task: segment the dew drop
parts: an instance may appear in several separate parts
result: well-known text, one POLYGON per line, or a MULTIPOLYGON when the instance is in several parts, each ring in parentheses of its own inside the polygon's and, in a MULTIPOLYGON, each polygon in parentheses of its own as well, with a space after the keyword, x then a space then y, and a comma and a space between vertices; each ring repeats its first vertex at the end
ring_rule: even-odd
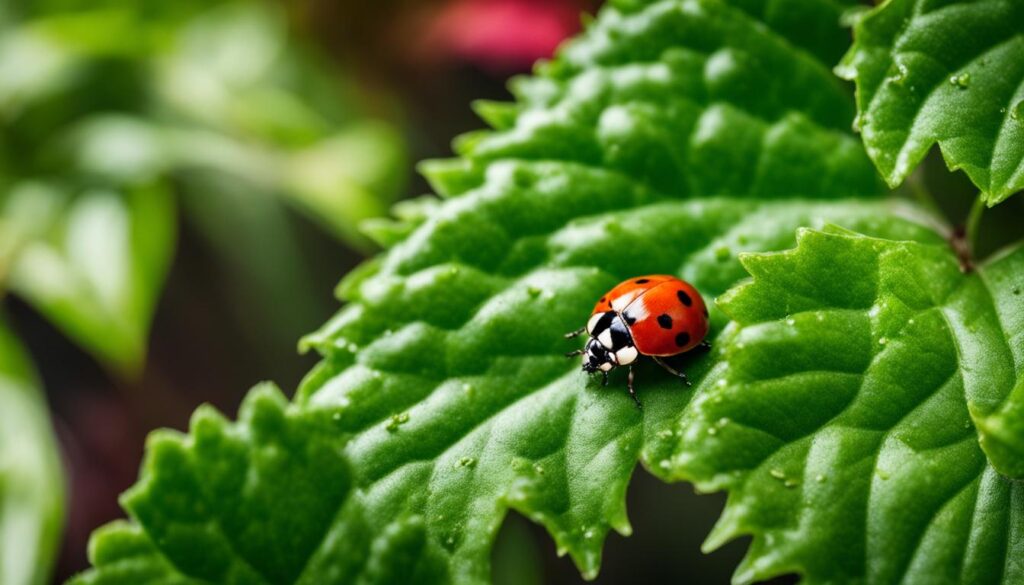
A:
POLYGON ((718 430, 714 427, 711 427, 707 429, 707 434, 713 436, 717 434, 718 430))
POLYGON ((822 474, 818 474, 815 478, 816 482, 820 483, 824 483, 826 480, 826 476, 822 474))
POLYGON ((671 465, 671 463, 668 459, 664 459, 659 462, 659 467, 662 469, 666 470, 670 469, 671 465))
POLYGON ((792 318, 790 318, 786 320, 786 324, 790 326, 794 326, 795 324, 795 320, 792 318))
POLYGON ((863 128, 866 122, 866 118, 863 112, 857 115, 854 120, 853 125, 853 130, 856 132, 860 132, 863 128))
POLYGON ((410 417, 408 413, 402 413, 400 414, 396 414, 391 416, 386 426, 386 430, 390 432, 396 432, 400 426, 408 422, 410 417))
POLYGON ((1016 103, 1012 108, 1010 112, 1010 117, 1014 120, 1021 122, 1024 122, 1024 99, 1016 103))
POLYGON ((472 457, 463 457, 458 461, 458 466, 472 469, 476 466, 477 460, 472 457))
POLYGON ((876 470, 876 474, 880 479, 885 480, 889 480, 890 476, 888 472, 881 469, 877 469, 879 470, 876 470))
POLYGON ((883 337, 879 338, 878 342, 880 345, 884 345, 887 344, 888 341, 886 337, 883 337))
POLYGON ((907 72, 906 66, 902 64, 897 63, 891 68, 889 76, 886 79, 887 82, 897 85, 902 85, 906 78, 907 72))
POLYGON ((785 475, 785 474, 782 470, 778 469, 773 469, 771 470, 770 471, 770 475, 775 478, 780 480, 784 480, 786 476, 785 475))
POLYGON ((799 482, 795 480, 789 479, 784 482, 784 486, 788 488, 793 488, 799 485, 799 482))
POLYGON ((970 73, 963 73, 961 74, 956 74, 950 77, 949 80, 951 84, 961 89, 968 89, 970 82, 970 73))
POLYGON ((545 471, 543 467, 539 464, 535 464, 534 467, 535 472, 539 475, 544 475, 545 471))
POLYGON ((585 539, 590 540, 594 538, 596 534, 594 530, 592 528, 588 528, 584 531, 583 535, 585 539))
POLYGON ((731 249, 727 246, 720 246, 715 250, 715 254, 716 260, 720 261, 726 261, 731 257, 732 253, 731 249))
POLYGON ((527 290, 528 294, 532 297, 536 297, 540 296, 543 291, 539 288, 534 286, 530 286, 527 290))

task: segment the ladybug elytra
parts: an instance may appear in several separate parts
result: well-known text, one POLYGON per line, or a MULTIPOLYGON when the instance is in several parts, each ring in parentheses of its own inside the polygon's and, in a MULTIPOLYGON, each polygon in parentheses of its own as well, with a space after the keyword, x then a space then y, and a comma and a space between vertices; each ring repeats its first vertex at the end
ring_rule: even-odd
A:
POLYGON ((601 372, 606 386, 609 372, 617 367, 629 365, 628 387, 631 397, 641 406, 633 387, 633 364, 640 355, 649 356, 664 369, 689 384, 686 375, 667 364, 662 358, 678 355, 700 346, 707 350, 710 346, 704 339, 708 331, 708 311, 700 294, 692 285, 675 277, 666 275, 652 275, 632 278, 619 284, 598 301, 585 327, 565 335, 569 339, 587 332, 589 338, 584 348, 567 354, 568 357, 583 355, 582 369, 589 373, 601 372))

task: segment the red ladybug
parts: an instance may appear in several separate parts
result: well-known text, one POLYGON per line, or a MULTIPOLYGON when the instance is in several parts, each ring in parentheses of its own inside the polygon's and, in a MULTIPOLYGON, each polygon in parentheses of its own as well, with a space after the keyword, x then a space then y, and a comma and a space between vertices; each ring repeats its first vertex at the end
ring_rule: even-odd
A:
POLYGON ((571 339, 585 332, 590 336, 584 348, 567 354, 568 357, 583 355, 582 369, 589 373, 601 372, 604 376, 603 383, 607 385, 609 371, 619 366, 629 365, 628 389, 634 400, 641 406, 633 387, 633 362, 641 355, 649 356, 662 367, 689 385, 686 375, 670 366, 661 358, 680 354, 699 346, 707 350, 710 346, 704 339, 708 331, 708 312, 702 297, 692 285, 675 277, 666 275, 652 275, 632 278, 619 284, 598 301, 586 326, 565 336, 571 339))

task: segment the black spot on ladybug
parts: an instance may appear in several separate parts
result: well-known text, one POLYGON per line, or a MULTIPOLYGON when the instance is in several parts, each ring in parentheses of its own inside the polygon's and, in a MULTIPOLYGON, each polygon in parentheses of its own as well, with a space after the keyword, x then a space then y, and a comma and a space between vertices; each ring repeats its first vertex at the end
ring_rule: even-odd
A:
POLYGON ((626 324, 630 326, 634 325, 636 321, 636 317, 628 313, 624 313, 623 316, 624 321, 625 320, 626 324))
POLYGON ((671 329, 673 325, 673 321, 671 317, 667 314, 662 314, 657 317, 657 320, 660 326, 665 329, 671 329))
POLYGON ((634 281, 636 285, 637 284, 644 284, 649 282, 649 279, 638 279, 634 281))
POLYGON ((602 297, 599 302, 603 303, 607 301, 606 297, 602 297))
POLYGON ((692 300, 690 296, 686 292, 682 290, 678 290, 677 295, 682 304, 688 307, 692 305, 692 300))
POLYGON ((687 332, 683 332, 678 334, 675 338, 675 342, 678 347, 683 347, 689 344, 690 340, 690 336, 687 332))

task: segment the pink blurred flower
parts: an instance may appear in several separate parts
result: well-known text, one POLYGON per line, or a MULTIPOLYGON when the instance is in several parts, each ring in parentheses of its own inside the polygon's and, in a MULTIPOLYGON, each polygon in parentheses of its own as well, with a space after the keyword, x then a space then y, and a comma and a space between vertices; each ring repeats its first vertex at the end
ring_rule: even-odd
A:
POLYGON ((588 5, 583 0, 456 0, 441 7, 428 22, 421 47, 427 60, 457 60, 471 63, 496 74, 505 74, 529 69, 536 60, 551 57, 560 43, 580 30, 581 14, 588 5))

